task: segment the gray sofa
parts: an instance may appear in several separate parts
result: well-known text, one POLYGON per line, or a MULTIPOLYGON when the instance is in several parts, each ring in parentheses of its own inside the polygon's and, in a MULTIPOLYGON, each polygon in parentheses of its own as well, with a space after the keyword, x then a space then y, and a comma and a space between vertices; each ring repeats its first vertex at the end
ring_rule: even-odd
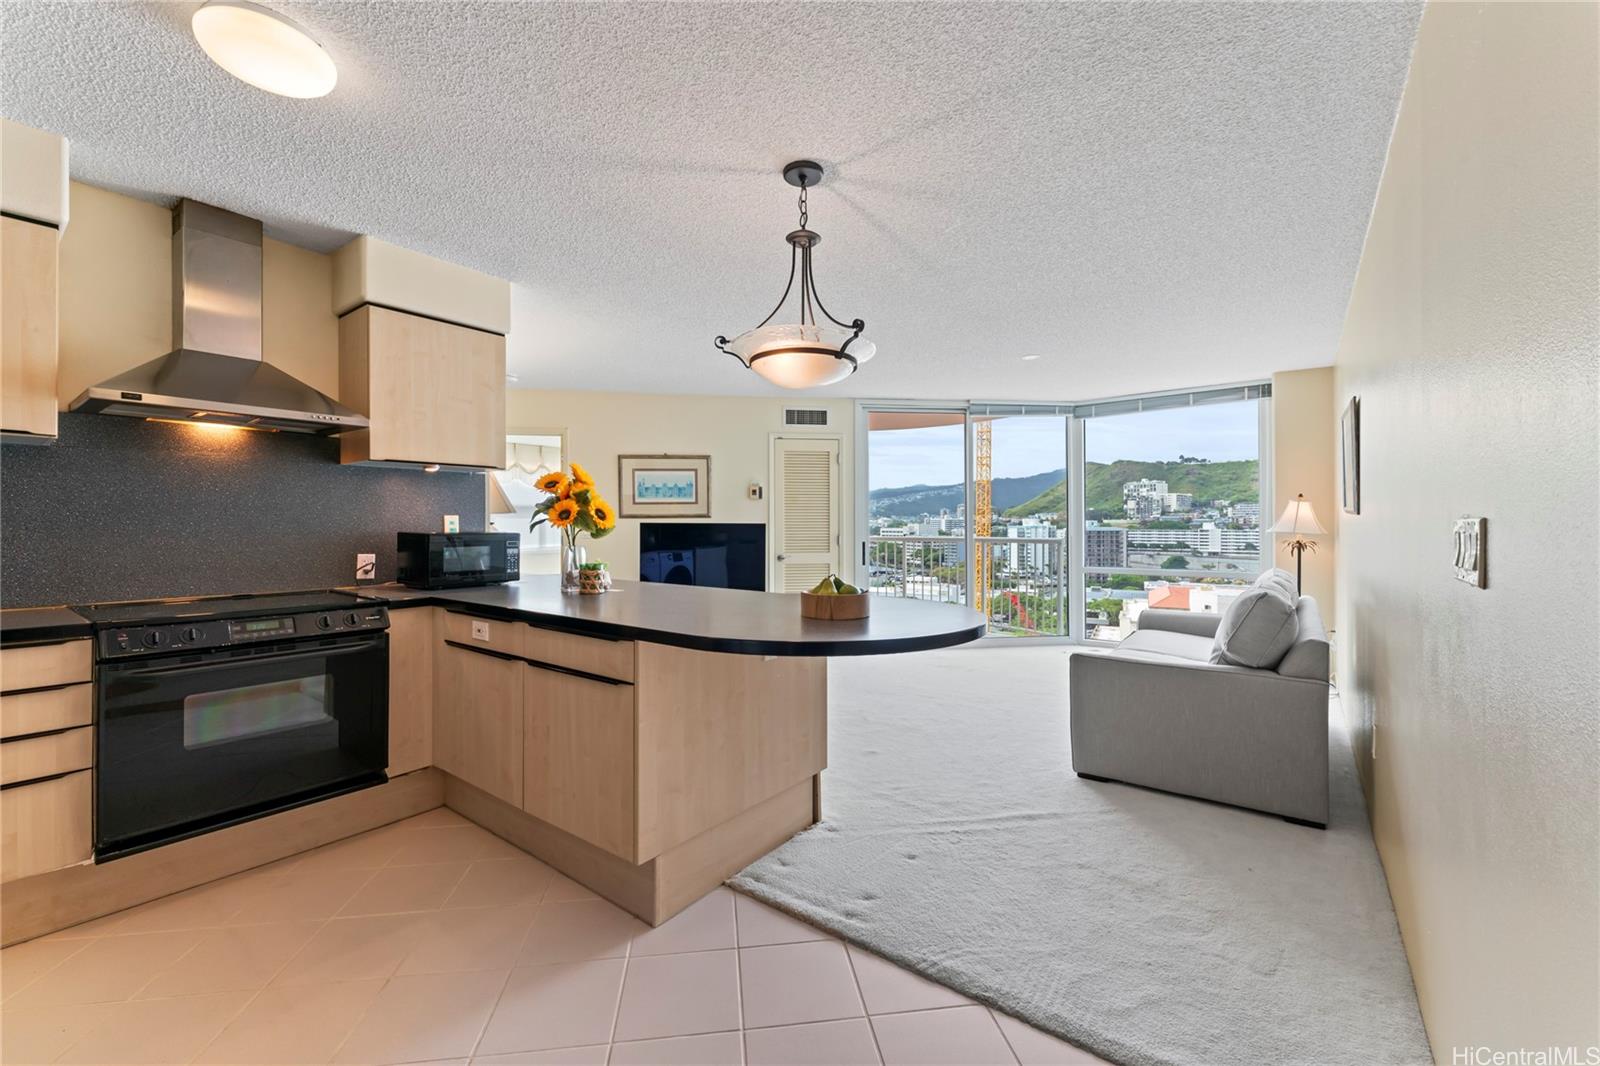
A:
POLYGON ((1326 827, 1328 807, 1328 641, 1316 603, 1311 597, 1295 596, 1292 575, 1270 570, 1221 615, 1147 608, 1139 617, 1137 630, 1114 649, 1077 651, 1069 661, 1072 768, 1082 777, 1144 786, 1276 814, 1295 822, 1326 827))

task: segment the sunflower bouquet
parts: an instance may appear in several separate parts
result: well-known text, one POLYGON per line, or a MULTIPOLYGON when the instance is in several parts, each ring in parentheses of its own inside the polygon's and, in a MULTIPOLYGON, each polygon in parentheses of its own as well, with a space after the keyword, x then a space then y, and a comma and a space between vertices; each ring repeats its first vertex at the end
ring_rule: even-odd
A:
POLYGON ((565 546, 563 571, 564 585, 577 585, 577 571, 584 565, 582 550, 578 545, 579 535, 586 533, 596 539, 606 536, 615 528, 616 512, 597 492, 593 479, 582 466, 575 462, 570 466, 570 474, 557 470, 541 476, 534 484, 549 497, 535 507, 530 530, 544 523, 560 531, 565 546))

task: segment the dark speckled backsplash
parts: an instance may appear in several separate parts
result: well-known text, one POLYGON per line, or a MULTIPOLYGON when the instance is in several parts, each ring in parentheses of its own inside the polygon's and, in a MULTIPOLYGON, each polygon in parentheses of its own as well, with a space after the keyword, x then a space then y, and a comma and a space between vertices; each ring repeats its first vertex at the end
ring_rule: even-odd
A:
POLYGON ((444 514, 459 514, 463 531, 484 529, 484 475, 340 465, 336 439, 289 433, 224 432, 103 415, 62 413, 57 444, 0 446, 0 606, 16 607, 206 594, 230 594, 352 585, 356 552, 376 552, 380 581, 394 578, 396 531, 440 529, 444 514))

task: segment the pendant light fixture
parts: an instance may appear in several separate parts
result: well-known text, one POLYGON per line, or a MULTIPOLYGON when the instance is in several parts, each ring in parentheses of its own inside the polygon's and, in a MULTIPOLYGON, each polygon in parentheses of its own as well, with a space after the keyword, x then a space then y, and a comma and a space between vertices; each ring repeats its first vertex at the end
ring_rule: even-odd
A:
POLYGON ((784 388, 799 389, 833 384, 846 378, 875 354, 875 345, 861 336, 866 323, 858 318, 846 324, 830 314, 818 298, 812 274, 812 252, 822 238, 808 227, 807 190, 820 182, 824 172, 821 165, 808 159, 789 163, 783 170, 784 181, 799 188, 799 228, 785 236, 791 247, 791 271, 782 296, 773 311, 755 327, 730 340, 724 336, 715 337, 715 346, 769 381, 784 388), (791 319, 771 325, 793 292, 797 274, 800 282, 797 308, 791 319))

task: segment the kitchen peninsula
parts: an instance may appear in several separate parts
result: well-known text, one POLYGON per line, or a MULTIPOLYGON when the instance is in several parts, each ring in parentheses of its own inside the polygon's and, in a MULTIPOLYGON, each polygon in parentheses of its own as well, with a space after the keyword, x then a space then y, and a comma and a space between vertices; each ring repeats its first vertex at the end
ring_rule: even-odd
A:
MULTIPOLYGON (((86 852, 6 886, 24 927, 5 922, 7 943, 260 864, 315 846, 443 803, 654 925, 659 924, 822 815, 820 775, 827 763, 827 657, 914 652, 965 643, 982 635, 983 618, 965 607, 888 598, 874 600, 872 616, 855 622, 802 619, 797 596, 624 582, 602 597, 563 595, 554 577, 456 591, 373 586, 352 590, 388 609, 388 782, 95 866, 86 852), (393 811, 383 805, 386 792, 403 798, 393 811)), ((90 624, 74 626, 67 610, 0 612, 8 690, 16 656, 82 644, 86 664, 90 624)), ((33 832, 87 841, 88 826, 23 827, 7 824, 7 846, 33 832)), ((53 817, 86 820, 89 811, 70 805, 53 817)), ((57 679, 30 678, 30 689, 57 679)))

